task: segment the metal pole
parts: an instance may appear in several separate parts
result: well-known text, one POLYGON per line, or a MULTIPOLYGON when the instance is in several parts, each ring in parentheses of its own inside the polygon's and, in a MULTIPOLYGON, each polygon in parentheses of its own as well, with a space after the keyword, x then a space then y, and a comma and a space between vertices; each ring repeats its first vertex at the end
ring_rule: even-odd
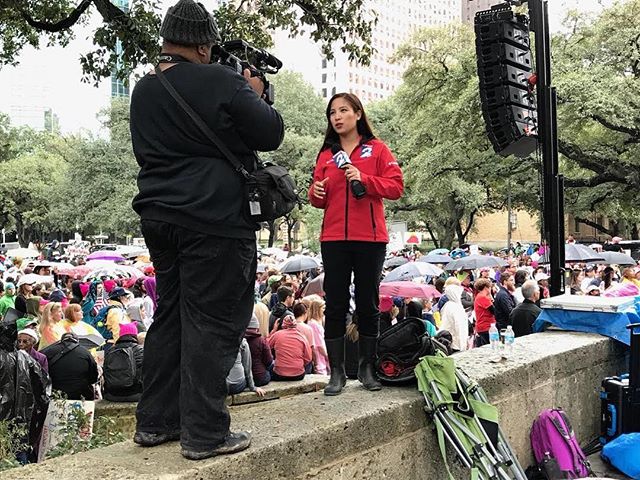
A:
POLYGON ((564 293, 563 271, 564 263, 564 208, 561 202, 559 191, 557 139, 556 106, 557 99, 555 90, 551 85, 551 71, 550 36, 548 22, 548 5, 547 0, 528 0, 532 29, 535 35, 535 48, 537 83, 538 123, 538 135, 542 145, 543 159, 543 213, 544 235, 549 248, 550 274, 550 292, 552 296, 564 293))
POLYGON ((507 255, 509 255, 511 247, 512 239, 512 227, 511 218, 512 214, 511 195, 511 182, 509 176, 507 186, 507 207, 508 211, 507 246, 507 255))

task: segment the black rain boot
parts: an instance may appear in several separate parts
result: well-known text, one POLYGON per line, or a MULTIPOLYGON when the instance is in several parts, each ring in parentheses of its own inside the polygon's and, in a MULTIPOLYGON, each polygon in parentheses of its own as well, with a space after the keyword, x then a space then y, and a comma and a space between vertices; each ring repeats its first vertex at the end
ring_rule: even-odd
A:
POLYGON ((345 340, 343 336, 335 339, 328 339, 325 341, 331 370, 329 383, 324 390, 324 394, 328 396, 334 396, 340 394, 346 383, 345 364, 345 340))
POLYGON ((360 335, 358 340, 359 358, 358 379, 366 390, 375 391, 381 390, 382 386, 375 373, 375 363, 377 338, 375 337, 360 335))

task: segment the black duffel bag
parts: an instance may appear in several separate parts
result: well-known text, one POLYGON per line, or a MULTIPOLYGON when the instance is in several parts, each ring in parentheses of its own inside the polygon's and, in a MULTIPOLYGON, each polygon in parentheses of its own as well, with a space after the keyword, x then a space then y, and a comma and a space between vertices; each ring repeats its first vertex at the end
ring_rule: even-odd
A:
POLYGON ((377 347, 376 374, 381 381, 394 384, 411 382, 415 380, 414 368, 419 362, 421 357, 435 354, 436 350, 441 350, 447 355, 447 349, 427 333, 424 320, 414 317, 406 317, 382 333, 378 338, 377 347))

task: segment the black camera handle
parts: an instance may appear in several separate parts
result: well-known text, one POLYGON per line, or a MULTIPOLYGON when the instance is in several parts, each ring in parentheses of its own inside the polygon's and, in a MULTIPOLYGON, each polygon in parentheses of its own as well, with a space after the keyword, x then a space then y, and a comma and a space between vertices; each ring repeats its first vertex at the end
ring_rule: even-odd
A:
POLYGON ((168 80, 162 71, 159 66, 155 66, 155 73, 165 88, 195 123, 201 131, 221 152, 225 158, 240 175, 249 183, 255 182, 255 178, 250 174, 244 166, 228 148, 218 137, 205 123, 202 119, 183 98, 175 89, 168 80))

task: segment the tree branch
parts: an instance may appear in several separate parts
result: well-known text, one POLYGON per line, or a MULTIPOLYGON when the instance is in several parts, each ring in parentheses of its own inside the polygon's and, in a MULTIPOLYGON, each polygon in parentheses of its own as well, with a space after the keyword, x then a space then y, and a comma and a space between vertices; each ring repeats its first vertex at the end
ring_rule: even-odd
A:
POLYGON ((428 232, 436 248, 440 248, 440 246, 438 240, 435 235, 431 227, 429 222, 425 222, 425 225, 428 232))
POLYGON ((474 218, 478 210, 479 209, 475 208, 470 212, 469 218, 467 226, 463 234, 464 239, 466 240, 466 238, 470 231, 472 227, 474 222, 474 218))
POLYGON ((603 117, 597 114, 593 114, 589 116, 605 127, 611 130, 618 131, 616 132, 627 134, 633 137, 640 136, 640 130, 619 125, 616 125, 611 122, 603 117))
POLYGON ((590 226, 602 233, 613 236, 612 232, 610 230, 599 224, 590 220, 578 217, 574 217, 577 222, 582 223, 588 226, 590 226))
POLYGON ((56 32, 67 29, 76 23, 81 15, 82 15, 93 2, 93 0, 83 0, 75 9, 71 11, 67 17, 54 23, 47 21, 42 21, 36 20, 27 13, 20 5, 20 1, 9 2, 13 4, 13 6, 20 14, 23 19, 31 26, 37 30, 52 32, 56 32))

